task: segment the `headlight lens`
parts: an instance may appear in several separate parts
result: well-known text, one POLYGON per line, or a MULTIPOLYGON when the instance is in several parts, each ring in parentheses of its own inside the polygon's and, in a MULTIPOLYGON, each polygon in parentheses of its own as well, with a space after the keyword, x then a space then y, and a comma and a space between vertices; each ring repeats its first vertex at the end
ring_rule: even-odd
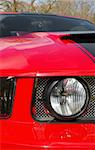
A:
POLYGON ((65 78, 65 79, 58 81, 54 81, 50 86, 48 90, 48 103, 50 110, 52 110, 53 113, 54 111, 55 116, 60 119, 66 119, 75 118, 81 114, 85 109, 88 103, 89 96, 89 92, 87 88, 84 83, 80 82, 78 79, 74 78, 65 78))

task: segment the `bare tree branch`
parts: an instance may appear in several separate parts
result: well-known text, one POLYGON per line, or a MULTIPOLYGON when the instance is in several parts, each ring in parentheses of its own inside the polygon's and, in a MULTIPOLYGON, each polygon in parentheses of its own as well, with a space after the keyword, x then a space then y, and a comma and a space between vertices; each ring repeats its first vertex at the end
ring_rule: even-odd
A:
POLYGON ((45 12, 46 13, 47 13, 52 9, 54 4, 55 4, 56 0, 52 0, 52 2, 50 1, 49 0, 48 7, 45 12))
POLYGON ((35 4, 36 0, 31 0, 30 7, 32 8, 29 10, 34 11, 36 12, 36 8, 34 4, 35 4))

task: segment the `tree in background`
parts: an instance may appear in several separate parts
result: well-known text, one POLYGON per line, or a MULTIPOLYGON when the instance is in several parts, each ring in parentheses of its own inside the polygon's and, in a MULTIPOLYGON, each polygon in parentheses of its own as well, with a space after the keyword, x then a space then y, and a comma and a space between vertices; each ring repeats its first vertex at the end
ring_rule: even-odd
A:
POLYGON ((0 6, 1 5, 3 10, 6 11, 11 11, 16 12, 17 10, 18 5, 18 1, 14 0, 13 1, 7 0, 3 0, 0 2, 0 6))
POLYGON ((15 12, 26 11, 27 5, 27 1, 26 3, 22 0, 23 1, 19 0, 1 0, 0 3, 1 9, 6 12, 15 12))
POLYGON ((28 1, 22 0, 0 0, 1 9, 4 11, 11 12, 28 12, 45 13, 50 13, 63 15, 70 16, 79 16, 77 17, 88 19, 94 22, 95 22, 95 0, 32 0, 28 1))
POLYGON ((95 22, 95 0, 57 0, 52 10, 51 9, 51 13, 53 13, 63 15, 70 16, 74 16, 90 20, 94 22, 95 22), (93 6, 93 11, 91 11, 92 9, 93 6))
POLYGON ((39 0, 37 4, 37 6, 38 12, 47 13, 49 13, 53 8, 57 1, 58 0, 48 0, 42 1, 44 0, 39 0))
POLYGON ((0 7, 4 10, 2 11, 11 12, 21 12, 19 11, 26 12, 39 12, 48 13, 52 8, 56 1, 57 0, 44 0, 46 1, 42 0, 30 0, 30 3, 26 1, 26 2, 22 0, 1 0, 0 3, 0 5, 3 7, 0 7))

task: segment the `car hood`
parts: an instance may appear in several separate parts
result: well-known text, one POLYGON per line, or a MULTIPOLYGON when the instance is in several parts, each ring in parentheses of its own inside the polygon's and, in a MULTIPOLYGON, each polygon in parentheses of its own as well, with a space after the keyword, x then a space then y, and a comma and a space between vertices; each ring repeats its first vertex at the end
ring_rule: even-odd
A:
POLYGON ((94 76, 95 74, 95 57, 90 54, 86 49, 78 44, 72 40, 61 38, 67 35, 64 33, 31 33, 33 34, 29 34, 17 37, 13 37, 1 38, 0 41, 0 76, 52 76, 50 75, 57 76, 66 75, 66 76, 70 75, 71 76, 83 75, 94 76))

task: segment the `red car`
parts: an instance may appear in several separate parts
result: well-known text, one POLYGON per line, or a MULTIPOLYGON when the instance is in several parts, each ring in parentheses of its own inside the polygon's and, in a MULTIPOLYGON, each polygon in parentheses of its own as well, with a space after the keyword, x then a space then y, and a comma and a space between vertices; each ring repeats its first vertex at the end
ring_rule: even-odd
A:
POLYGON ((14 14, 11 13, 7 14, 0 14, 0 150, 25 150, 23 149, 31 150, 75 150, 95 150, 95 80, 95 25, 88 21, 82 19, 59 16, 55 15, 33 14, 26 14, 22 13, 14 14))

